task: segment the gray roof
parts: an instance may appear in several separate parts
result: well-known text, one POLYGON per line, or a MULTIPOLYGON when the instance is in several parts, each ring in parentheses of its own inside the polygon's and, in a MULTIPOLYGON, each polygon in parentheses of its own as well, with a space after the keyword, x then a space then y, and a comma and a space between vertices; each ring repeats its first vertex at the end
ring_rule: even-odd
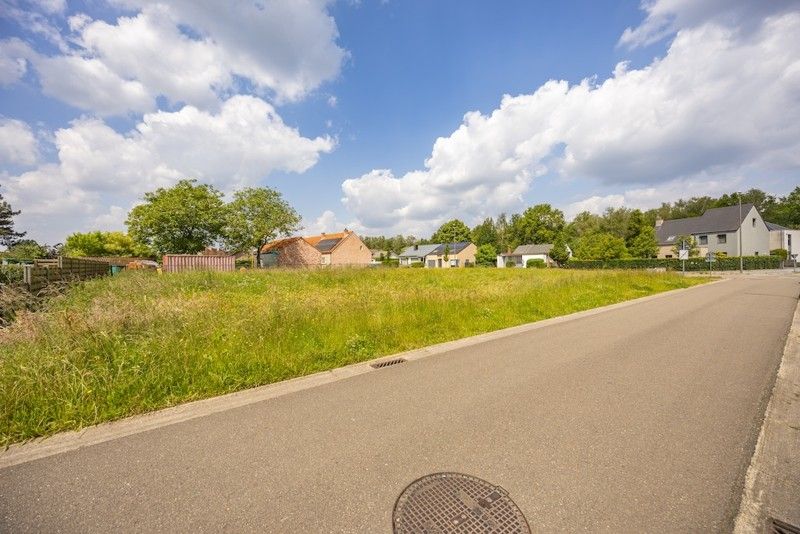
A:
POLYGON ((720 232, 733 232, 739 229, 743 220, 754 206, 749 203, 741 205, 741 219, 738 205, 710 209, 705 211, 702 216, 681 219, 665 220, 660 227, 655 228, 659 245, 669 245, 674 244, 675 238, 681 235, 693 235, 720 232))
POLYGON ((530 245, 521 245, 517 247, 513 252, 514 255, 528 255, 545 254, 549 254, 550 250, 553 248, 553 244, 532 244, 530 245))
POLYGON ((439 244, 428 244, 426 245, 414 245, 407 247, 403 250, 399 256, 400 258, 423 257, 427 256, 429 254, 439 246, 439 244))
POLYGON ((778 224, 764 221, 769 231, 784 230, 790 230, 790 229, 778 224))
POLYGON ((458 254, 466 248, 472 243, 466 241, 466 242, 462 242, 442 244, 438 244, 436 248, 428 254, 439 255, 443 255, 447 246, 449 254, 458 254))

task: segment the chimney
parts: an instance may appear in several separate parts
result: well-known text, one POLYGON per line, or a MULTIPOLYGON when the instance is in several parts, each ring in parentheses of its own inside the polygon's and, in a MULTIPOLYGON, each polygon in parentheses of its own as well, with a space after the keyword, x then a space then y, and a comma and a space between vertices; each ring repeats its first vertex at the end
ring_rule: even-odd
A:
POLYGON ((418 251, 419 246, 420 245, 415 244, 414 247, 415 252, 417 249, 418 251))
POLYGON ((655 222, 655 226, 656 228, 660 228, 662 225, 664 221, 662 218, 657 218, 655 222))

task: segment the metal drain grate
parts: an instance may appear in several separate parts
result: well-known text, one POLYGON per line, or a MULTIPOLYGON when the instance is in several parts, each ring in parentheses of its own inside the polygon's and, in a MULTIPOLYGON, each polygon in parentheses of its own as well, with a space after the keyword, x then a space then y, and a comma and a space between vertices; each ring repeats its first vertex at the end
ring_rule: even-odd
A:
POLYGON ((770 534, 800 534, 800 527, 792 525, 776 519, 772 518, 770 523, 771 525, 770 534))
POLYGON ((404 358, 394 358, 396 359, 385 360, 377 362, 371 363, 371 367, 376 368, 376 369, 394 365, 407 362, 404 358))
POLYGON ((393 515, 394 534, 473 534, 490 532, 494 534, 530 534, 530 529, 524 516, 503 488, 472 476, 456 473, 437 473, 420 478, 405 489, 396 502, 393 515))

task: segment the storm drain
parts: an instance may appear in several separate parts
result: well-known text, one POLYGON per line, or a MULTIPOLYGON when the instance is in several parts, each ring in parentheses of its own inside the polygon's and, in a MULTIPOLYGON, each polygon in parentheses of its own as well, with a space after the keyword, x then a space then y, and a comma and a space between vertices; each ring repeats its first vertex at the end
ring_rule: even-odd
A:
POLYGON ((800 527, 786 523, 782 521, 773 518, 771 521, 771 527, 770 534, 800 534, 800 527))
POLYGON ((406 362, 405 358, 395 358, 393 359, 387 360, 371 363, 371 367, 376 368, 381 368, 398 364, 406 362))
POLYGON ((468 475, 456 473, 437 473, 420 478, 406 488, 396 502, 393 515, 394 534, 451 534, 484 533, 489 532, 497 534, 530 534, 530 529, 524 516, 505 490, 481 479, 468 475))

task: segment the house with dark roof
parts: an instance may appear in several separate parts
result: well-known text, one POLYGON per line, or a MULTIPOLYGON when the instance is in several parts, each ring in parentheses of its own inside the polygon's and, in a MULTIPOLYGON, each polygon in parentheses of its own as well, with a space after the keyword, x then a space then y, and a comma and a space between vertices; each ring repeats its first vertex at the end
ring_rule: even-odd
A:
POLYGON ((262 267, 280 266, 285 267, 344 266, 369 265, 372 258, 371 252, 359 237, 352 231, 345 229, 343 232, 302 237, 293 237, 276 240, 262 247, 261 263, 262 267))
POLYGON ((769 245, 770 250, 783 249, 787 251, 790 258, 800 252, 800 230, 787 228, 783 226, 774 223, 766 222, 769 233, 770 244, 769 245))
MULTIPOLYGON (((513 267, 526 267, 528 260, 543 260, 547 266, 553 266, 557 263, 551 258, 549 254, 553 247, 553 244, 530 244, 528 245, 521 245, 515 248, 513 252, 504 253, 497 255, 497 267, 510 267, 513 262, 513 267)), ((571 250, 567 247, 568 251, 571 257, 571 250)))
POLYGON ((475 256, 478 248, 471 242, 458 242, 454 243, 436 244, 436 247, 429 252, 425 257, 425 268, 441 268, 464 267, 475 264, 475 256))
POLYGON ((674 250, 676 245, 680 246, 680 236, 693 236, 702 256, 709 253, 736 256, 740 254, 740 236, 741 238, 741 255, 746 256, 769 255, 770 247, 770 233, 764 220, 753 204, 743 204, 741 208, 737 205, 706 210, 702 216, 669 220, 657 220, 655 225, 656 235, 659 247, 658 258, 678 257, 674 250))

